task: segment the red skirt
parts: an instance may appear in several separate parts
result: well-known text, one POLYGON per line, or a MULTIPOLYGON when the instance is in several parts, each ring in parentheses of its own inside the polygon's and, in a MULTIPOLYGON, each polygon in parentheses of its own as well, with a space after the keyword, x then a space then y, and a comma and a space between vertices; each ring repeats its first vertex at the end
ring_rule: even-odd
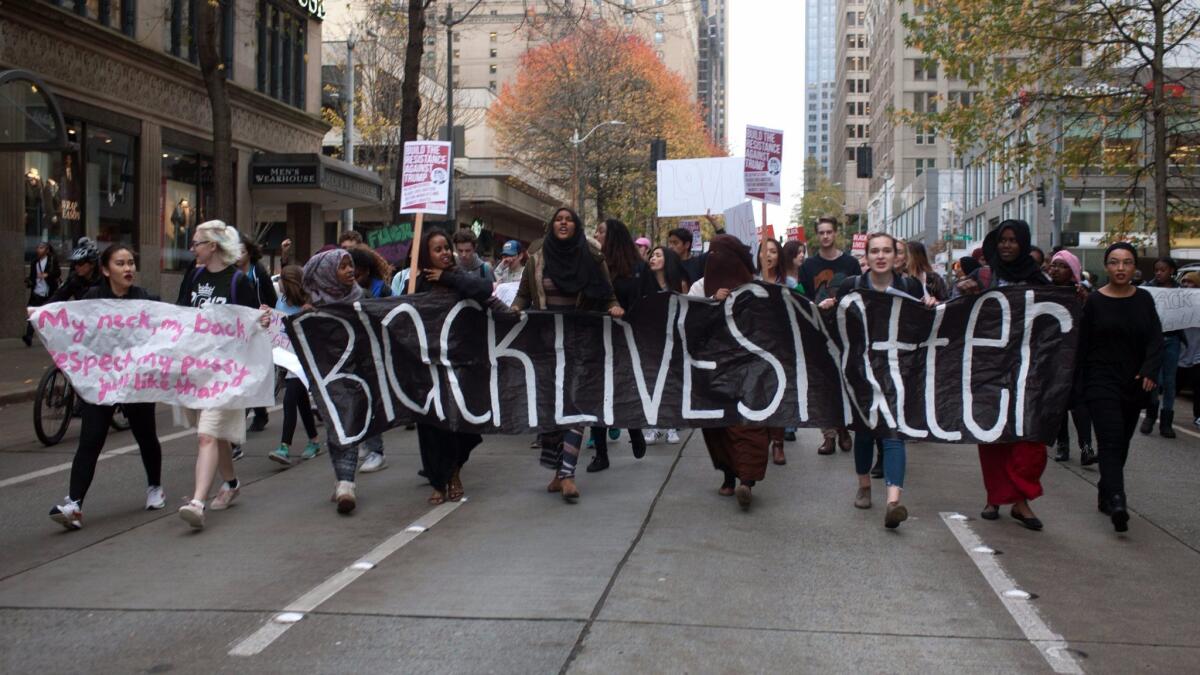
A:
POLYGON ((987 503, 997 505, 1011 504, 1021 500, 1032 500, 1043 495, 1040 479, 1047 464, 1046 445, 1029 441, 1005 444, 980 444, 978 448, 984 484, 987 492, 987 503))
POLYGON ((769 438, 767 429, 760 427, 735 426, 724 428, 703 428, 702 433, 715 469, 734 473, 742 481, 759 481, 764 479, 768 461, 769 438))

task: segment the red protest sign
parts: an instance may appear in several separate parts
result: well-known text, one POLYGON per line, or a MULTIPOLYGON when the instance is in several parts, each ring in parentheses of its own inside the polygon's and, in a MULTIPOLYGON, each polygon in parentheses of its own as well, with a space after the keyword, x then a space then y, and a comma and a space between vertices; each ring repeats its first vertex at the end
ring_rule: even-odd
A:
POLYGON ((449 187, 451 164, 451 143, 442 141, 409 141, 404 144, 403 168, 400 213, 423 213, 446 214, 448 209, 449 187))
POLYGON ((780 204, 783 131, 751 126, 746 127, 744 170, 745 193, 747 197, 773 204, 780 204))
POLYGON ((854 255, 865 255, 867 244, 867 235, 864 233, 854 233, 852 239, 852 245, 851 250, 854 255))

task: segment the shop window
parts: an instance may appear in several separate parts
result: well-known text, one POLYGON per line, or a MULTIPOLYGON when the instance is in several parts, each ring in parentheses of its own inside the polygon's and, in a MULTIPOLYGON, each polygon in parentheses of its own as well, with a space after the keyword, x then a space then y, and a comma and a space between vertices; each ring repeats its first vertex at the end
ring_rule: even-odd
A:
POLYGON ((277 0, 259 0, 257 19, 258 46, 257 55, 257 87, 260 92, 299 108, 305 108, 307 69, 307 17, 292 9, 293 5, 277 0))
MULTIPOLYGON (((48 242, 59 252, 71 250, 78 238, 84 235, 81 203, 85 183, 78 151, 73 149, 65 152, 25 152, 24 191, 25 250, 26 259, 31 259, 37 244, 42 241, 48 242)), ((68 139, 76 143, 81 137, 82 124, 68 120, 66 124, 68 139)))
POLYGON ((185 150, 164 146, 161 160, 162 174, 160 193, 162 206, 161 221, 163 230, 162 253, 162 270, 182 270, 190 266, 192 259, 189 249, 190 239, 196 225, 206 220, 213 207, 213 175, 211 158, 185 150))
POLYGON ((66 122, 68 140, 78 145, 65 152, 25 152, 25 178, 24 182, 26 257, 31 258, 38 241, 49 241, 57 250, 70 252, 79 237, 87 235, 102 245, 119 242, 137 245, 136 186, 136 140, 131 136, 68 118, 66 122))
POLYGON ((52 4, 68 9, 81 16, 96 21, 102 25, 125 34, 130 37, 135 37, 136 17, 136 0, 47 0, 52 4))

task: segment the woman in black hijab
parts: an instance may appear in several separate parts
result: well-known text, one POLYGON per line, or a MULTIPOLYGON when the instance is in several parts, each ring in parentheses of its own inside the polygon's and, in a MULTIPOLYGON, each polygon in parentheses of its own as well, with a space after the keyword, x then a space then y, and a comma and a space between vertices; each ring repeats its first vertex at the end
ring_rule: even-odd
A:
MULTIPOLYGON (((1047 460, 1045 444, 1032 441, 1022 441, 1017 443, 980 444, 978 448, 987 501, 980 517, 987 520, 998 520, 1000 505, 1013 504, 1010 515, 1029 529, 1037 531, 1044 527, 1028 503, 1043 494, 1040 478, 1045 469, 1047 460)), ((1043 285, 1051 283, 1030 253, 1032 246, 1029 225, 1022 220, 1004 220, 987 235, 983 244, 983 254, 989 266, 974 271, 955 286, 954 296, 977 294, 1003 286, 1014 285, 1043 285)))
MULTIPOLYGON (((735 496, 739 505, 744 509, 749 508, 752 498, 751 488, 765 477, 770 439, 767 428, 736 425, 723 428, 704 428, 702 432, 708 452, 715 468, 725 475, 719 494, 723 496, 735 496)), ((733 290, 754 280, 754 266, 749 250, 733 235, 718 235, 712 239, 704 269, 703 292, 705 296, 720 301, 725 301, 733 290)))
MULTIPOLYGON (((563 207, 556 211, 547 226, 546 237, 530 245, 530 253, 512 309, 519 311, 527 309, 561 311, 606 311, 616 319, 625 315, 615 296, 605 261, 598 245, 586 238, 582 221, 573 210, 563 207)), ((543 434, 543 465, 555 470, 555 476, 547 487, 548 492, 560 492, 565 502, 574 503, 580 495, 574 479, 580 448, 583 442, 585 427, 570 428, 562 433, 561 452, 557 451, 557 434, 543 434)))

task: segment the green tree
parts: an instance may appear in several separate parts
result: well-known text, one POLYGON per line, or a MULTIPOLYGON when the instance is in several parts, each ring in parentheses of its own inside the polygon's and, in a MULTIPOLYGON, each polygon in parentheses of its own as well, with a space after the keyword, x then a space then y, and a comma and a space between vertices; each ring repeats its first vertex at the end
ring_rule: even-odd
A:
MULTIPOLYGON (((1168 252, 1173 221, 1195 210, 1200 109, 1196 103, 1194 66, 1200 5, 1192 0, 1021 0, 917 0, 915 13, 903 16, 908 45, 928 54, 944 76, 961 82, 961 91, 949 101, 934 101, 918 110, 894 111, 898 120, 914 128, 931 127, 950 139, 957 150, 977 149, 1003 166, 1009 178, 1030 182, 1038 173, 1056 178, 1102 174, 1128 176, 1130 188, 1150 184, 1150 199, 1128 199, 1128 208, 1152 213, 1160 253, 1168 252)), ((1137 219, 1124 217, 1125 227, 1132 228, 1137 219)))
POLYGON ((813 157, 808 157, 805 164, 806 190, 801 197, 800 201, 793 206, 790 220, 791 226, 803 226, 807 242, 815 242, 815 227, 817 219, 824 216, 832 216, 843 222, 845 214, 845 196, 843 187, 833 183, 821 169, 813 157))

